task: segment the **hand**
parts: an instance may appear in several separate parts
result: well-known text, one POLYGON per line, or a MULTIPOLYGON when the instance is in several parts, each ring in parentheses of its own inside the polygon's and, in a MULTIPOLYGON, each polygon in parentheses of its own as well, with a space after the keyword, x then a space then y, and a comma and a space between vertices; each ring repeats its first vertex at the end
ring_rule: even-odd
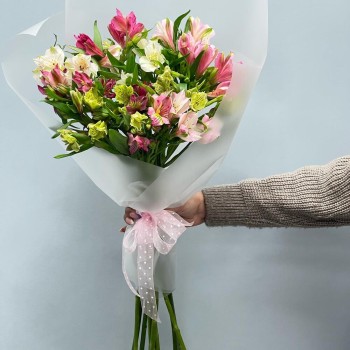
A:
MULTIPOLYGON (((197 192, 181 206, 174 208, 167 208, 167 210, 175 212, 179 215, 185 220, 193 224, 193 226, 202 224, 205 220, 205 208, 204 197, 202 192, 197 192)), ((132 225, 139 217, 135 210, 129 207, 125 208, 124 220, 128 225, 132 225)), ((127 227, 123 227, 120 231, 124 233, 127 227)))

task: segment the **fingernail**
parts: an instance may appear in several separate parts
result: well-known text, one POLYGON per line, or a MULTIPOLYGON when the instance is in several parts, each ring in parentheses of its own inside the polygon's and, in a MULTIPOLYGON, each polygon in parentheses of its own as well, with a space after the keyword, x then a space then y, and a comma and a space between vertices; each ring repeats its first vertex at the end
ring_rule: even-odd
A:
POLYGON ((133 225, 134 224, 134 220, 133 220, 129 218, 127 218, 126 221, 129 225, 133 225))

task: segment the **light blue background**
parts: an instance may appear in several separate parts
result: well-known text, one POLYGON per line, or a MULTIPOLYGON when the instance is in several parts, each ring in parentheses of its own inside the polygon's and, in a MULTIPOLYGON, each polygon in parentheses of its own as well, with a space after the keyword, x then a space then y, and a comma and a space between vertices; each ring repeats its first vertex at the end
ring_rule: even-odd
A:
MULTIPOLYGON (((0 350, 92 350, 129 349, 133 328, 133 298, 124 281, 121 271, 121 236, 118 232, 123 212, 87 178, 72 160, 54 160, 52 156, 62 151, 58 143, 48 140, 48 133, 6 85, 2 76, 0 88, 1 104, 0 133, 0 191, 0 350)), ((348 350, 350 342, 350 228, 326 229, 281 229, 209 228, 203 226, 189 230, 178 242, 178 288, 175 294, 179 323, 189 350, 272 350, 348 350)), ((345 0, 297 0, 293 1, 270 1, 270 42, 267 62, 230 151, 222 167, 212 180, 211 184, 232 183, 248 177, 261 177, 293 170, 304 165, 323 164, 335 158, 349 153, 350 61, 350 3, 345 0)), ((34 5, 24 0, 3 3, 1 15, 1 48, 6 52, 6 42, 16 33, 63 9, 63 2, 37 0, 34 5)), ((170 349, 167 315, 163 308, 161 329, 162 349, 170 349)))

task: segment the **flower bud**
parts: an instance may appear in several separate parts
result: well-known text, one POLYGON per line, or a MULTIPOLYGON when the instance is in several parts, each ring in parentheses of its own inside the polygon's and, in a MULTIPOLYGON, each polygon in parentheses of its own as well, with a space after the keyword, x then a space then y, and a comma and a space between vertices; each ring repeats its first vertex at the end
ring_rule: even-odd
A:
POLYGON ((71 90, 70 93, 70 95, 74 105, 77 109, 79 113, 82 113, 83 111, 83 96, 80 92, 75 90, 71 90))

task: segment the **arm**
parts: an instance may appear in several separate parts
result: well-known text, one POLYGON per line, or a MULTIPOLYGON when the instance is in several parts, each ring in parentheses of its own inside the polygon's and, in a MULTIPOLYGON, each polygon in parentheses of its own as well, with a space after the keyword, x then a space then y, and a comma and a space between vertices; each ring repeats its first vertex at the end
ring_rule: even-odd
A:
POLYGON ((221 186, 209 188, 203 190, 205 206, 205 221, 208 226, 227 226, 225 225, 256 227, 314 227, 350 225, 350 156, 339 158, 324 166, 312 166, 304 167, 293 172, 274 176, 259 180, 246 180, 234 185, 221 186))
MULTIPOLYGON (((337 159, 324 166, 309 166, 301 168, 293 172, 269 177, 260 180, 254 179, 243 181, 237 184, 207 188, 195 194, 182 206, 171 209, 188 221, 198 225, 204 222, 209 226, 236 226, 259 227, 310 227, 341 226, 350 225, 350 156, 346 156, 337 159)), ((127 224, 132 224, 137 215, 133 209, 126 208, 124 218, 127 224)))

